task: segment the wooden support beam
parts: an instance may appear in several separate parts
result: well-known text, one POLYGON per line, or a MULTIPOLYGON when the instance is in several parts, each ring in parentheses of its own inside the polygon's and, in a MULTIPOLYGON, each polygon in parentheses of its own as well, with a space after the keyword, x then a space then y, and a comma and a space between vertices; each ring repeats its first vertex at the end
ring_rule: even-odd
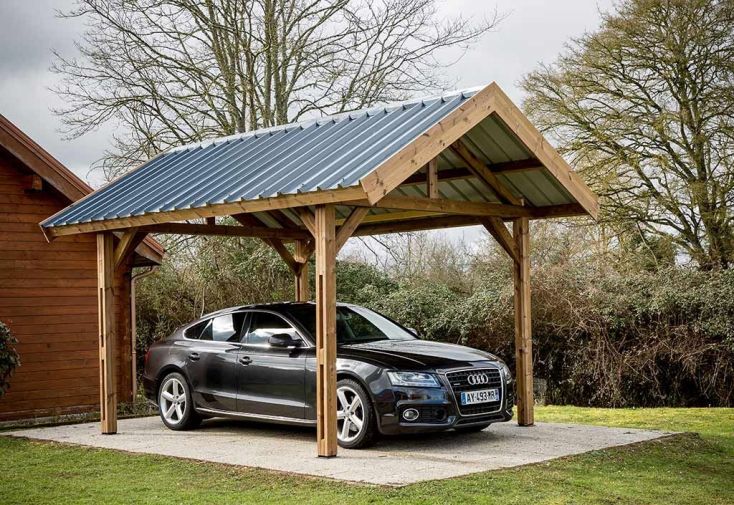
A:
POLYGON ((322 457, 332 457, 337 455, 336 353, 336 289, 335 266, 336 259, 335 210, 332 205, 320 205, 316 207, 315 218, 316 268, 316 334, 317 378, 317 435, 318 455, 322 457))
POLYGON ((212 226, 216 225, 216 217, 206 217, 205 220, 207 225, 212 226))
POLYGON ((128 230, 120 237, 119 242, 114 252, 114 268, 116 269, 120 267, 135 250, 140 243, 144 240, 147 235, 145 232, 141 232, 136 228, 132 228, 128 230))
POLYGON ((296 240, 309 238, 311 236, 304 230, 288 230, 276 228, 269 228, 265 226, 244 226, 213 225, 184 223, 164 223, 160 224, 142 226, 138 228, 141 232, 148 233, 165 233, 191 235, 207 235, 230 236, 262 238, 275 238, 285 240, 296 240))
POLYGON ((302 207, 297 209, 296 209, 299 216, 303 224, 309 231, 314 238, 316 236, 315 221, 314 213, 310 209, 306 207, 302 207))
POLYGON ((496 193, 500 200, 511 205, 520 205, 520 200, 512 194, 512 193, 483 162, 476 157, 461 139, 459 139, 449 146, 468 166, 470 170, 492 190, 496 193))
POLYGON ((295 241, 295 251, 293 256, 299 268, 295 274, 295 301, 307 301, 311 299, 309 281, 309 266, 308 262, 313 250, 313 241, 295 241))
POLYGON ((518 425, 523 426, 534 425, 533 371, 532 354, 531 305, 530 272, 529 221, 526 217, 513 221, 513 234, 518 253, 518 261, 514 262, 513 274, 514 284, 515 334, 516 383, 518 414, 518 425))
MULTIPOLYGON (((443 213, 506 218, 528 217, 532 214, 529 209, 519 205, 513 205, 490 203, 452 200, 439 198, 435 199, 416 197, 393 196, 389 195, 382 198, 372 206, 379 208, 395 209, 443 213)), ((367 200, 354 200, 346 203, 355 206, 371 206, 367 200)))
POLYGON ((438 158, 434 158, 427 164, 427 178, 426 182, 427 184, 426 193, 428 197, 432 199, 436 199, 440 197, 438 183, 439 183, 438 172, 438 158))
MULTIPOLYGON (((500 174, 542 169, 543 165, 535 158, 529 158, 527 159, 496 163, 486 165, 486 168, 496 174, 500 174)), ((438 172, 438 182, 464 179, 476 176, 468 168, 462 167, 444 169, 438 172)), ((410 185, 422 185, 426 184, 426 176, 422 173, 415 173, 407 178, 400 184, 401 186, 410 185)))
POLYGON ((409 232, 426 230, 441 229, 464 226, 476 225, 480 224, 478 218, 474 216, 451 215, 453 216, 446 216, 424 217, 414 219, 392 222, 374 223, 363 224, 356 229, 352 236, 362 236, 409 232))
POLYGON ((507 253, 514 262, 519 261, 519 255, 515 241, 512 235, 508 230, 504 223, 501 219, 489 217, 490 218, 481 218, 480 221, 487 230, 507 253))
POLYGON ((369 211, 369 208, 365 207, 355 207, 345 221, 339 228, 336 234, 336 253, 338 253, 360 224, 369 211))
POLYGON ((250 213, 323 204, 337 204, 345 201, 366 198, 366 194, 360 186, 351 187, 305 193, 280 195, 276 197, 229 203, 214 204, 203 207, 181 209, 168 211, 155 212, 137 216, 115 218, 91 222, 56 226, 43 229, 46 236, 51 239, 58 236, 101 231, 125 229, 136 226, 141 226, 217 216, 226 216, 241 213, 250 213))
POLYGON ((98 290, 98 327, 99 335, 98 340, 99 354, 100 388, 100 405, 101 433, 106 434, 113 434, 117 432, 117 396, 115 351, 117 343, 114 295, 114 237, 112 233, 97 233, 97 268, 98 290))

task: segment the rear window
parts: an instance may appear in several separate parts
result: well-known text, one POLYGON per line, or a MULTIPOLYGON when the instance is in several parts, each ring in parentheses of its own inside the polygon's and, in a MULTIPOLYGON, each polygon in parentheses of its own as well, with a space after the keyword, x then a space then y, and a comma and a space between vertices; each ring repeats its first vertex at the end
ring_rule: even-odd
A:
POLYGON ((245 316, 245 313, 237 313, 227 314, 203 321, 187 329, 184 333, 186 338, 204 340, 224 342, 236 342, 240 340, 240 333, 245 316))

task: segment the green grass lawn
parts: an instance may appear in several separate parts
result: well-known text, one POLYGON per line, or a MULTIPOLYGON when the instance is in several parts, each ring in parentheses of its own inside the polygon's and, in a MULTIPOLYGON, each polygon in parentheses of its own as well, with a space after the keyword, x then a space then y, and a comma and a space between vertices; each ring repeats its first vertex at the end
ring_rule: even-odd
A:
POLYGON ((594 409, 567 407, 541 407, 536 410, 537 421, 583 423, 694 432, 657 441, 590 453, 535 465, 407 486, 399 489, 369 487, 288 475, 275 472, 180 460, 166 457, 141 455, 0 437, 0 460, 4 462, 0 478, 0 504, 29 503, 122 503, 162 504, 167 503, 257 503, 350 503, 453 504, 457 503, 538 504, 734 504, 734 409, 594 409))

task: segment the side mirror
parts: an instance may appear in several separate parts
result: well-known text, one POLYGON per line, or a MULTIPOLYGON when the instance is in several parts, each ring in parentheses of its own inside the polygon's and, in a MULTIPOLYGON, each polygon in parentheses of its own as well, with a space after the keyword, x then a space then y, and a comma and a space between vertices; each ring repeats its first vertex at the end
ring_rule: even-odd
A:
POLYGON ((419 336, 417 330, 414 328, 410 327, 406 327, 407 330, 416 336, 419 336))
POLYGON ((300 339, 295 338, 291 335, 287 333, 283 333, 279 334, 275 334, 270 336, 268 340, 270 346, 280 348, 297 347, 301 345, 300 339))

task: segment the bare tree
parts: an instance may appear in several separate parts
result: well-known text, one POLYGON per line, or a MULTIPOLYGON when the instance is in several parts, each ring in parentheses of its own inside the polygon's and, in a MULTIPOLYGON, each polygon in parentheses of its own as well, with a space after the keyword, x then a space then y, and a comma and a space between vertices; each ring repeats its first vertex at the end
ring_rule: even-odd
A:
POLYGON ((88 29, 78 44, 79 57, 57 55, 53 70, 64 77, 56 90, 67 104, 58 110, 71 137, 79 136, 112 119, 121 125, 115 149, 102 160, 108 179, 164 149, 184 143, 276 125, 327 112, 343 112, 408 97, 420 90, 441 88, 446 84, 438 74, 437 50, 454 47, 467 48, 497 23, 497 16, 475 22, 463 18, 439 19, 435 0, 79 0, 75 9, 61 16, 85 18, 88 29))
POLYGON ((523 84, 528 96, 524 107, 537 125, 554 136, 603 199, 604 218, 617 230, 647 240, 651 246, 668 236, 678 249, 703 268, 729 268, 734 260, 734 232, 731 213, 734 188, 734 3, 730 0, 626 0, 618 4, 616 13, 605 15, 601 29, 572 41, 564 54, 551 66, 544 66, 526 77, 523 84))

